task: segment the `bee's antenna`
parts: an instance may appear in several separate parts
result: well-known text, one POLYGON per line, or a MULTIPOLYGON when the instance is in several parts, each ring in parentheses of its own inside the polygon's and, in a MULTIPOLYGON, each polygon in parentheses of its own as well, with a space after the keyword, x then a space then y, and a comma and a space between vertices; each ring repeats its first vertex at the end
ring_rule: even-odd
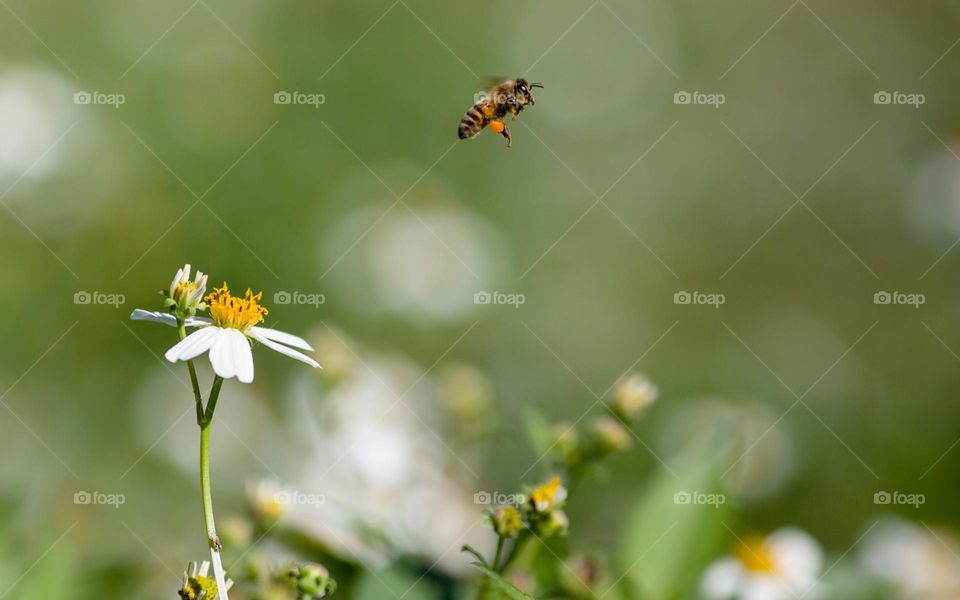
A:
POLYGON ((531 83, 530 86, 532 88, 543 88, 545 87, 541 84, 543 83, 535 82, 537 83, 531 83))

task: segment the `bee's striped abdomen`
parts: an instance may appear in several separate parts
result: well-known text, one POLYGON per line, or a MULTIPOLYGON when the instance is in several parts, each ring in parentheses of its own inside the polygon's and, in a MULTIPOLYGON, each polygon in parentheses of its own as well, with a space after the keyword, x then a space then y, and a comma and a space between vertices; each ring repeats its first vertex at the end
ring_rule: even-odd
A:
POLYGON ((476 104, 469 109, 459 124, 458 133, 460 139, 467 139, 472 138, 479 134, 486 124, 486 118, 484 113, 479 104, 476 104))

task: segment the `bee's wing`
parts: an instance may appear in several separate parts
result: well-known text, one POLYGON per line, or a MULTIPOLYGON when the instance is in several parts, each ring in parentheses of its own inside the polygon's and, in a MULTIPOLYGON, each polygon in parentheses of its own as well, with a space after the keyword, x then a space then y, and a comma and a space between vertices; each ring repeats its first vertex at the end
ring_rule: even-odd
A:
POLYGON ((496 87, 509 80, 509 78, 501 76, 488 76, 483 79, 483 84, 488 91, 492 91, 496 87))

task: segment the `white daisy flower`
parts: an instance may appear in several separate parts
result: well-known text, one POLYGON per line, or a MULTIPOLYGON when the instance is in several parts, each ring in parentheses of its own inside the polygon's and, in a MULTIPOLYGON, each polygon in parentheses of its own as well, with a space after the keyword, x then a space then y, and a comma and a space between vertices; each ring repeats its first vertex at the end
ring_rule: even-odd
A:
MULTIPOLYGON (((269 348, 316 368, 320 366, 316 361, 293 348, 312 351, 312 347, 300 337, 273 329, 257 326, 269 311, 259 303, 263 292, 254 295, 249 289, 243 297, 232 296, 226 284, 207 295, 206 300, 211 317, 189 317, 184 320, 185 326, 199 328, 165 352, 165 357, 169 362, 187 361, 209 352, 209 358, 215 374, 225 379, 236 377, 242 383, 253 382, 254 368, 250 340, 257 341, 269 348)), ((177 327, 177 318, 171 314, 135 309, 131 315, 131 319, 154 321, 177 327)))
POLYGON ((700 591, 703 598, 718 600, 795 600, 799 598, 813 600, 819 597, 818 579, 823 563, 823 553, 818 543, 808 533, 796 528, 782 528, 765 537, 761 536, 750 537, 742 541, 735 555, 724 557, 713 563, 706 571, 701 582, 700 591))

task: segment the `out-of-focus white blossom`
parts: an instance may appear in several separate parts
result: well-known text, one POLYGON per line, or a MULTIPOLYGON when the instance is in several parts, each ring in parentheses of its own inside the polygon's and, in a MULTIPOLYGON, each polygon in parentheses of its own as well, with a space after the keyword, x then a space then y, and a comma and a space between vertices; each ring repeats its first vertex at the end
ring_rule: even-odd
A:
POLYGON ((881 523, 871 530, 860 545, 859 558, 868 570, 891 585, 900 600, 960 600, 960 570, 958 560, 960 553, 960 539, 952 532, 925 528, 903 520, 890 520, 881 523))
POLYGON ((702 578, 700 588, 702 597, 713 600, 789 600, 799 598, 814 600, 820 596, 818 578, 822 569, 823 555, 819 544, 808 534, 797 528, 782 528, 765 537, 752 537, 744 539, 734 554, 720 559, 709 567, 702 578))
POLYGON ((287 506, 280 522, 323 543, 344 560, 365 562, 373 568, 399 555, 420 556, 444 571, 460 574, 466 564, 459 555, 460 546, 467 543, 479 549, 492 550, 490 531, 483 526, 482 508, 473 503, 474 489, 465 483, 474 477, 453 453, 456 444, 445 445, 432 432, 439 432, 433 396, 423 392, 431 387, 429 379, 419 381, 423 369, 404 360, 361 355, 362 363, 356 366, 355 375, 321 396, 313 378, 304 378, 293 395, 295 415, 312 414, 310 442, 305 452, 303 473, 284 484, 286 489, 304 499, 323 497, 321 502, 295 502, 287 506))

